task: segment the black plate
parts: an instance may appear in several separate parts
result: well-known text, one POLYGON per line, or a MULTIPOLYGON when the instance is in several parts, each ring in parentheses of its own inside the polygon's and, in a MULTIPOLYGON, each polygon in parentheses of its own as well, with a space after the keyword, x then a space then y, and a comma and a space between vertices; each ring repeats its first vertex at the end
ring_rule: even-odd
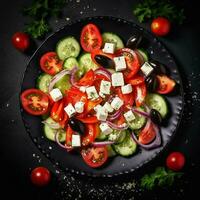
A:
POLYGON ((35 117, 28 114, 21 109, 22 116, 27 132, 41 152, 45 155, 55 164, 64 169, 75 173, 84 175, 109 177, 112 176, 132 172, 144 165, 148 163, 158 155, 166 146, 171 140, 175 134, 181 119, 183 107, 183 93, 180 74, 179 74, 177 66, 173 59, 165 47, 153 36, 142 28, 131 22, 125 21, 126 20, 110 17, 93 17, 91 18, 81 19, 62 28, 47 38, 34 54, 27 65, 22 82, 21 91, 30 88, 34 88, 36 84, 36 80, 41 71, 39 65, 39 58, 46 52, 55 50, 56 44, 59 40, 66 36, 72 35, 79 40, 81 28, 89 22, 95 23, 100 28, 101 32, 112 32, 118 34, 125 42, 136 31, 142 31, 145 39, 149 42, 147 50, 152 58, 157 60, 169 67, 171 77, 176 80, 179 86, 175 95, 171 95, 166 97, 169 104, 171 116, 169 117, 167 125, 161 128, 162 142, 162 146, 156 149, 149 151, 143 150, 139 150, 138 153, 128 158, 118 156, 111 160, 104 166, 98 169, 93 169, 87 166, 82 159, 79 154, 73 153, 68 153, 53 142, 50 141, 44 137, 41 121, 40 117, 35 117))

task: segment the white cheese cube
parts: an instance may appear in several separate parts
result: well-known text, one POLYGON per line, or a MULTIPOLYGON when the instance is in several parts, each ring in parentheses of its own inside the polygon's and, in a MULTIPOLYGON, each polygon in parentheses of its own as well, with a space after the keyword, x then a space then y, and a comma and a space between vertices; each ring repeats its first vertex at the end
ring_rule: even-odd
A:
POLYGON ((116 109, 114 110, 119 110, 119 109, 124 103, 122 102, 124 101, 119 98, 119 97, 115 97, 112 101, 111 104, 112 108, 116 109))
POLYGON ((110 104, 111 103, 106 102, 103 107, 107 110, 107 112, 111 113, 111 112, 115 111, 114 110, 110 104))
POLYGON ((115 44, 113 43, 105 43, 104 48, 101 50, 105 53, 108 53, 113 54, 115 50, 115 44))
POLYGON ((101 123, 100 125, 100 129, 102 132, 103 133, 107 135, 108 134, 112 133, 113 131, 114 130, 110 128, 107 123, 101 123))
POLYGON ((119 86, 123 86, 124 84, 124 78, 122 73, 120 72, 116 73, 113 73, 111 77, 112 79, 112 86, 116 86, 114 87, 119 86))
POLYGON ((98 110, 102 108, 102 106, 98 104, 98 105, 94 107, 94 109, 97 113, 98 111, 98 110))
POLYGON ((100 86, 100 92, 104 94, 110 94, 111 82, 103 80, 102 79, 100 86))
POLYGON ((132 85, 130 84, 126 84, 128 85, 121 86, 122 95, 123 94, 128 94, 132 92, 133 90, 132 89, 132 85))
POLYGON ((82 92, 85 93, 86 92, 86 88, 88 87, 82 86, 78 89, 82 92))
POLYGON ((71 103, 69 103, 64 109, 67 114, 69 117, 73 116, 76 112, 76 111, 71 103))
POLYGON ((81 140, 80 135, 74 134, 72 134, 72 147, 80 147, 81 145, 81 140))
POLYGON ((150 75, 154 69, 148 62, 146 62, 142 65, 141 70, 146 77, 150 75))
POLYGON ((122 71, 126 69, 126 62, 124 56, 119 56, 121 57, 116 57, 113 59, 115 63, 115 70, 118 71, 122 71))
POLYGON ((84 110, 84 102, 79 101, 81 102, 76 102, 75 107, 76 112, 78 113, 82 113, 84 110))
POLYGON ((94 100, 98 98, 99 96, 95 87, 96 86, 91 86, 86 88, 86 92, 88 97, 88 99, 90 99, 94 100))
POLYGON ((63 98, 63 96, 61 92, 58 88, 54 88, 56 89, 51 90, 50 95, 54 102, 56 102, 63 98))
POLYGON ((124 116, 127 122, 130 122, 134 120, 135 118, 135 117, 134 113, 130 110, 128 112, 124 113, 124 116))
POLYGON ((104 109, 106 108, 101 107, 103 108, 99 108, 96 115, 98 120, 102 121, 106 121, 106 120, 108 116, 108 112, 104 109))
POLYGON ((105 98, 106 97, 105 94, 103 94, 100 90, 99 95, 100 97, 105 98))

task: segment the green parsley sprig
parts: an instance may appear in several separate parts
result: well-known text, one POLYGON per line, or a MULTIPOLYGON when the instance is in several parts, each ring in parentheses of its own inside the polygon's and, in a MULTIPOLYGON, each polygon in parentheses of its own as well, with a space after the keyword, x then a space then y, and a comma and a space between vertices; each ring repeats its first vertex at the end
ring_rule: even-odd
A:
POLYGON ((29 17, 30 18, 30 22, 26 25, 25 29, 25 33, 26 32, 32 36, 34 38, 40 38, 50 31, 50 27, 48 21, 50 17, 59 17, 61 14, 62 9, 65 4, 66 4, 66 0, 33 0, 32 4, 30 6, 23 9, 23 13, 24 15, 29 17))
POLYGON ((147 189, 147 190, 151 190, 155 188, 155 187, 159 187, 170 186, 173 184, 176 179, 176 178, 180 178, 183 174, 182 172, 175 172, 171 170, 167 169, 167 170, 163 167, 157 167, 153 173, 144 175, 141 179, 140 184, 141 187, 147 189))
POLYGON ((169 19, 170 21, 178 24, 182 24, 185 18, 184 11, 184 9, 180 9, 175 6, 171 1, 167 0, 143 0, 142 2, 136 5, 133 11, 134 15, 137 17, 138 21, 142 23, 143 22, 147 21, 147 20, 159 17, 165 17, 169 19))

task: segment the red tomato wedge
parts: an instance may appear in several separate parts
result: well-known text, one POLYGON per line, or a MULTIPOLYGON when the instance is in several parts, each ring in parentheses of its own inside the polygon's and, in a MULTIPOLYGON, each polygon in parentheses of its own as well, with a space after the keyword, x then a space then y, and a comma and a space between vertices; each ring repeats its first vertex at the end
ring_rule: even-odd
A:
POLYGON ((171 92, 171 90, 172 92, 176 84, 176 82, 172 79, 165 75, 157 75, 158 83, 158 87, 156 91, 157 92, 160 94, 167 94, 171 92))
POLYGON ((77 120, 78 118, 81 122, 86 123, 91 123, 89 124, 94 123, 100 122, 99 121, 96 116, 87 116, 89 117, 85 117, 83 118, 77 117, 77 120))
POLYGON ((62 64, 63 66, 63 61, 59 60, 59 59, 56 53, 54 52, 50 52, 46 53, 41 57, 40 62, 40 66, 42 70, 48 74, 53 75, 57 74, 59 72, 63 69, 62 64))
POLYGON ((81 154, 83 158, 83 159, 86 163, 88 165, 93 168, 96 168, 101 166, 107 161, 108 157, 108 152, 106 147, 87 147, 89 148, 82 149, 81 154))
POLYGON ((137 107, 140 107, 144 101, 147 93, 146 85, 143 83, 144 84, 136 85, 133 90, 135 90, 135 102, 137 107))
POLYGON ((81 32, 80 42, 83 49, 87 52, 91 52, 91 51, 96 49, 100 49, 102 45, 102 37, 99 30, 97 26, 93 24, 86 24, 88 25, 84 26, 81 32))
POLYGON ((146 144, 150 143, 151 142, 155 139, 156 135, 155 129, 154 128, 152 124, 151 124, 147 130, 144 128, 139 134, 139 142, 145 145, 146 144))
POLYGON ((82 137, 82 145, 85 146, 86 146, 92 143, 99 134, 99 132, 100 132, 98 123, 93 124, 95 123, 88 124, 90 123, 86 124, 84 125, 86 125, 86 129, 85 133, 82 137))
POLYGON ((77 85, 82 86, 91 86, 93 84, 94 80, 94 72, 92 69, 88 71, 77 83, 77 85))
POLYGON ((115 54, 117 56, 124 56, 126 61, 127 66, 129 70, 125 71, 127 72, 127 78, 130 78, 135 75, 139 71, 140 67, 140 60, 138 56, 135 52, 135 51, 132 50, 128 48, 123 48, 118 50, 117 50, 115 54))
POLYGON ((63 118, 59 123, 62 128, 66 128, 65 127, 69 118, 67 114, 66 113, 65 111, 64 113, 64 117, 63 118))
POLYGON ((63 120, 64 116, 64 103, 63 99, 54 103, 51 109, 51 111, 50 115, 53 120, 57 122, 61 122, 63 120))
POLYGON ((42 90, 34 89, 27 89, 22 93, 20 99, 21 97, 21 102, 23 107, 29 114, 34 115, 41 115, 46 114, 49 110, 49 100, 48 95, 41 91, 42 90))
POLYGON ((128 80, 125 76, 125 80, 127 84, 128 83, 134 86, 137 85, 142 84, 140 83, 144 83, 145 79, 144 77, 138 74, 136 74, 136 75, 129 79, 128 80))
POLYGON ((65 145, 69 147, 71 147, 72 143, 72 137, 73 131, 69 125, 66 127, 66 141, 65 145))

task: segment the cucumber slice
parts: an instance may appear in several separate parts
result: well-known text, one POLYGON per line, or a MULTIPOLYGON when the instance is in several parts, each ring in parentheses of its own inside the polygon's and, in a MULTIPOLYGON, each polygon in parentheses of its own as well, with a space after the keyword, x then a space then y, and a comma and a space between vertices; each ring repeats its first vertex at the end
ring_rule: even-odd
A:
POLYGON ((113 33, 107 32, 106 32, 102 34, 103 42, 106 43, 113 43, 115 44, 115 48, 117 49, 124 48, 124 45, 122 39, 117 35, 113 33))
POLYGON ((97 137, 96 139, 101 141, 106 140, 108 136, 102 132, 100 132, 100 133, 97 137))
POLYGON ((78 66, 80 65, 79 64, 76 58, 72 57, 68 57, 70 58, 65 59, 63 64, 63 68, 66 69, 70 70, 76 66, 79 68, 78 72, 77 73, 78 77, 80 77, 84 74, 84 70, 78 66))
POLYGON ((127 132, 126 137, 122 143, 113 145, 114 148, 117 153, 122 156, 129 156, 136 152, 137 146, 137 145, 132 138, 129 132, 128 134, 127 132))
POLYGON ((109 134, 108 136, 108 140, 113 141, 117 143, 119 143, 123 142, 126 136, 126 130, 118 131, 119 130, 114 130, 113 133, 109 134))
POLYGON ((109 157, 113 157, 117 155, 112 146, 113 145, 107 145, 108 155, 109 157))
MULTIPOLYGON (((129 122, 128 123, 130 129, 135 130, 142 128, 145 124, 146 122, 146 118, 145 117, 140 115, 136 113, 134 113, 135 117, 135 119, 133 121, 129 122)), ((144 111, 144 109, 140 108, 136 108, 139 110, 144 111)))
POLYGON ((37 88, 46 93, 48 93, 48 87, 50 82, 52 78, 52 76, 48 74, 44 73, 40 75, 37 80, 37 88))
POLYGON ((85 54, 81 55, 79 61, 80 69, 86 72, 90 70, 91 69, 95 70, 96 69, 99 67, 92 61, 91 54, 89 53, 83 53, 85 54))
MULTIPOLYGON (((60 142, 64 142, 66 138, 66 132, 62 129, 57 130, 50 128, 46 123, 44 126, 44 133, 47 138, 52 141, 55 141, 55 135, 56 131, 59 131, 59 136, 58 138, 60 142)), ((49 117, 46 121, 49 123, 55 123, 55 121, 53 119, 49 117)))
POLYGON ((149 57, 147 51, 142 49, 138 49, 139 54, 140 53, 146 63, 149 59, 149 57))
POLYGON ((66 58, 73 57, 77 57, 79 55, 80 51, 80 46, 77 40, 73 37, 67 37, 63 39, 58 42, 56 47, 56 51, 58 56, 61 60, 65 60, 66 58))
POLYGON ((59 81, 57 81, 54 87, 55 88, 61 89, 59 90, 64 94, 66 89, 67 91, 71 86, 70 82, 69 81, 69 77, 70 79, 69 75, 67 75, 63 76, 59 81))
POLYGON ((162 118, 165 118, 168 112, 168 109, 166 101, 163 96, 159 95, 160 94, 151 93, 147 95, 145 99, 146 104, 151 108, 156 110, 161 113, 162 118))

